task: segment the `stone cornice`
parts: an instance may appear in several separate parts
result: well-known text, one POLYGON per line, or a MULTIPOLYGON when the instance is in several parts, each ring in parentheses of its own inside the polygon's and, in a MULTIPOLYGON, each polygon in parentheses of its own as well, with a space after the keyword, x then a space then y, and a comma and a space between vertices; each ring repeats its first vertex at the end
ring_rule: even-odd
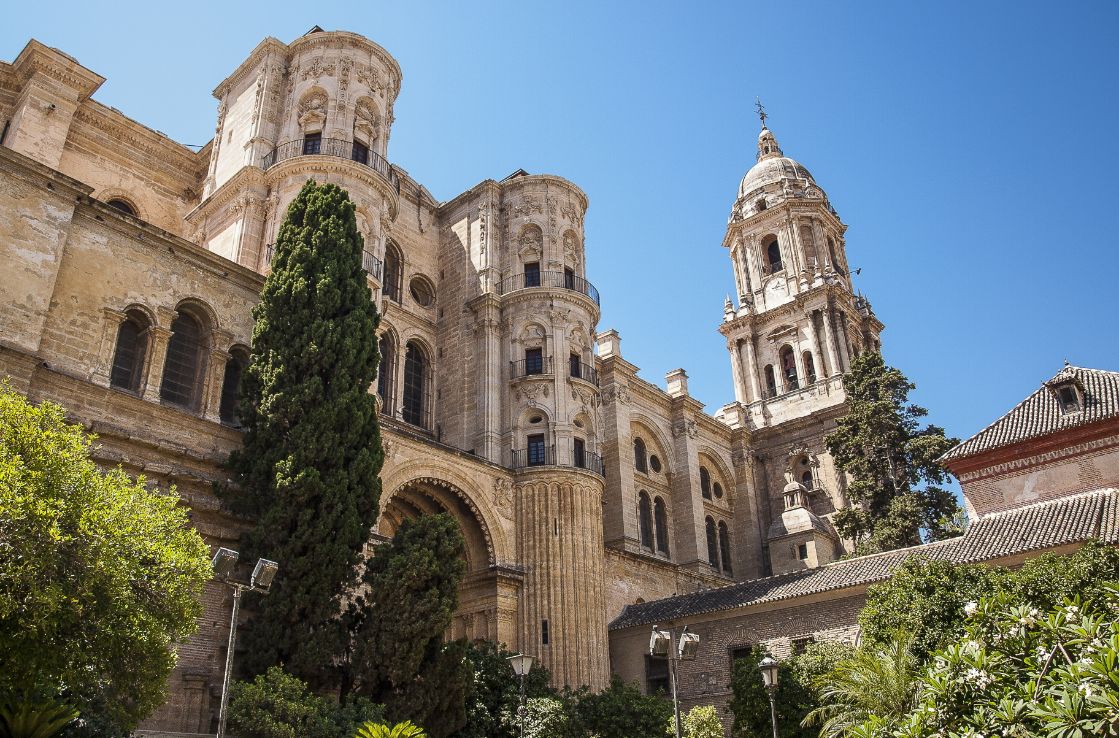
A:
MULTIPOLYGON (((826 307, 827 305, 815 305, 809 304, 823 297, 825 299, 836 296, 853 298, 853 294, 840 282, 832 284, 824 284, 796 294, 791 301, 762 312, 751 312, 720 324, 718 331, 723 335, 728 337, 742 329, 750 327, 760 322, 768 322, 774 319, 794 317, 798 319, 804 315, 805 311, 826 307)), ((833 307, 844 310, 853 318, 861 320, 865 317, 851 306, 849 310, 844 306, 831 303, 833 307)))
POLYGON ((557 287, 530 287, 509 292, 501 296, 503 305, 512 305, 544 299, 552 301, 558 298, 562 300, 568 300, 587 310, 592 318, 592 325, 597 324, 600 314, 600 308, 591 298, 578 291, 557 287))
POLYGON ((764 210, 740 220, 728 223, 727 230, 723 240, 723 247, 729 248, 733 245, 734 237, 743 230, 755 228, 760 222, 775 215, 782 215, 786 218, 796 215, 808 215, 819 216, 828 221, 842 234, 846 232, 847 227, 839 218, 826 207, 819 206, 827 201, 808 199, 787 199, 764 210))
POLYGON ((247 166, 242 168, 226 181, 214 192, 185 216, 184 220, 189 224, 196 226, 201 225, 204 220, 219 212, 251 188, 266 189, 265 172, 256 166, 247 166))
POLYGON ((254 48, 243 62, 213 90, 212 95, 219 100, 223 100, 230 88, 248 75, 257 65, 262 58, 270 51, 286 55, 287 46, 274 37, 266 37, 254 48))
POLYGON ((512 193, 529 184, 541 183, 556 184, 572 191, 579 199, 584 215, 589 205, 589 200, 586 194, 576 184, 558 175, 544 174, 527 174, 497 183, 505 193, 512 193))
POLYGON ((388 183, 381 175, 366 165, 344 158, 325 155, 302 155, 279 162, 265 171, 255 167, 246 167, 242 169, 253 169, 263 172, 265 183, 270 186, 275 185, 281 178, 301 175, 340 174, 369 186, 376 190, 386 198, 390 205, 390 218, 395 220, 398 214, 399 196, 395 188, 388 183))
POLYGON ((93 100, 88 100, 77 108, 74 116, 76 120, 89 125, 107 134, 114 143, 124 143, 157 160, 169 171, 187 170, 200 186, 207 159, 203 159, 200 152, 195 152, 165 135, 133 120, 117 110, 93 100))
POLYGON ((68 197, 88 196, 93 192, 94 188, 36 161, 5 146, 0 146, 0 170, 8 173, 30 184, 59 193, 60 188, 68 197))
POLYGON ((42 74, 74 90, 79 101, 85 101, 106 79, 84 67, 74 59, 58 50, 46 46, 35 39, 30 39, 13 64, 17 77, 22 84, 26 84, 35 74, 42 74))

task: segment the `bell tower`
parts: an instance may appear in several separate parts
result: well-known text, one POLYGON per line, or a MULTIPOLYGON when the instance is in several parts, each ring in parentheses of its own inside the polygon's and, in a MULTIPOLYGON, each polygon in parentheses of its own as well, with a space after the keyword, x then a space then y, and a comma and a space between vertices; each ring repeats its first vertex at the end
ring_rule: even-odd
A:
POLYGON ((736 402, 745 412, 744 424, 757 428, 782 423, 843 402, 841 375, 849 368, 851 359, 865 349, 877 350, 883 325, 876 319, 867 300, 854 292, 845 252, 845 224, 804 165, 784 155, 775 135, 765 124, 765 113, 759 104, 763 125, 757 140, 757 163, 744 175, 731 213, 723 244, 729 251, 737 292, 737 306, 728 296, 720 332, 726 337, 732 365, 736 402))

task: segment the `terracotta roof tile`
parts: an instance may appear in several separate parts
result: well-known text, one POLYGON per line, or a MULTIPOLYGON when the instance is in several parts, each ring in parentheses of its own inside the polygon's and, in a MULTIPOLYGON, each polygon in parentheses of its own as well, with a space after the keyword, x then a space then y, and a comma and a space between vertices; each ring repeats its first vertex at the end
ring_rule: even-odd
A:
POLYGON ((985 517, 975 522, 964 536, 936 543, 835 562, 823 567, 746 581, 720 588, 629 606, 610 624, 611 630, 666 621, 745 606, 788 599, 882 581, 888 578, 912 555, 959 563, 976 563, 1098 538, 1119 545, 1119 490, 1106 489, 1041 503, 985 517))
POLYGON ((1119 373, 1066 365, 1061 371, 1017 406, 983 430, 946 453, 940 461, 950 461, 1075 427, 1119 416, 1119 373), (1072 381, 1080 386, 1084 395, 1084 408, 1078 412, 1063 413, 1052 387, 1065 381, 1072 381))

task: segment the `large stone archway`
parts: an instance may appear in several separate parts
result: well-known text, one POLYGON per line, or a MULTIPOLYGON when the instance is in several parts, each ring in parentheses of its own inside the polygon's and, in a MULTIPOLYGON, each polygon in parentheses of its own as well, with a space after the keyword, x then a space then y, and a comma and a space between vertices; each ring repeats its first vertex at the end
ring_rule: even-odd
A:
POLYGON ((404 521, 431 514, 449 513, 457 522, 466 544, 465 554, 467 573, 459 592, 459 606, 455 613, 448 637, 475 640, 492 640, 515 648, 518 634, 517 609, 523 576, 518 570, 501 564, 501 557, 495 545, 494 533, 474 500, 460 487, 438 476, 417 476, 399 484, 385 496, 376 528, 377 534, 387 539, 392 537, 404 521))

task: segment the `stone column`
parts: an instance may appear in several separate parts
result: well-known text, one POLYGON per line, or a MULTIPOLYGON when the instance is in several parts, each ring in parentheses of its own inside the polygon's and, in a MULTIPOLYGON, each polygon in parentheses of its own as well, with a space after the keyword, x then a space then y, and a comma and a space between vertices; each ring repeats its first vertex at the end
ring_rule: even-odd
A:
POLYGON ((231 337, 223 332, 215 331, 211 341, 211 349, 203 388, 202 409, 204 418, 213 422, 221 422, 220 413, 220 406, 226 366, 231 356, 229 352, 219 347, 230 344, 231 337), (230 341, 223 341, 218 337, 219 333, 224 334, 230 341))
POLYGON ((500 304, 494 293, 485 293, 474 300, 470 306, 475 314, 475 328, 478 350, 478 413, 481 427, 475 432, 475 447, 478 454, 491 462, 501 464, 501 420, 502 398, 507 390, 507 385, 503 380, 501 342, 500 304))
POLYGON ((143 392, 143 399, 158 402, 160 398, 160 389, 168 343, 171 336, 170 326, 178 314, 175 310, 161 307, 157 309, 157 325, 152 326, 149 331, 150 339, 149 358, 143 392))
POLYGON ((842 360, 844 371, 849 370, 851 361, 849 337, 847 333, 845 322, 840 310, 834 310, 832 315, 835 315, 836 320, 838 351, 842 360))
POLYGON ((753 336, 749 336, 740 342, 746 346, 747 355, 746 364, 749 376, 752 402, 762 399, 762 395, 759 384, 759 374, 760 368, 758 364, 755 346, 753 336))
MULTIPOLYGON (((815 373, 818 380, 826 377, 825 368, 816 334, 816 327, 812 312, 810 311, 806 313, 807 323, 807 330, 805 331, 809 348, 813 361, 815 373)), ((804 382, 808 382, 807 373, 804 378, 804 382)))
POLYGON ((734 389, 736 401, 743 404, 747 403, 745 388, 745 380, 740 352, 740 341, 737 339, 727 341, 727 349, 731 356, 732 368, 734 379, 734 389))
POLYGON ((834 328, 832 324, 832 312, 830 306, 823 309, 822 314, 822 321, 824 326, 825 338, 828 360, 829 376, 835 376, 842 374, 843 370, 839 363, 834 328))
POLYGON ((110 386, 113 361, 115 356, 117 334, 121 325, 127 317, 126 313, 109 308, 104 308, 103 313, 104 317, 101 343, 96 362, 90 373, 90 379, 93 383, 105 387, 110 386))

